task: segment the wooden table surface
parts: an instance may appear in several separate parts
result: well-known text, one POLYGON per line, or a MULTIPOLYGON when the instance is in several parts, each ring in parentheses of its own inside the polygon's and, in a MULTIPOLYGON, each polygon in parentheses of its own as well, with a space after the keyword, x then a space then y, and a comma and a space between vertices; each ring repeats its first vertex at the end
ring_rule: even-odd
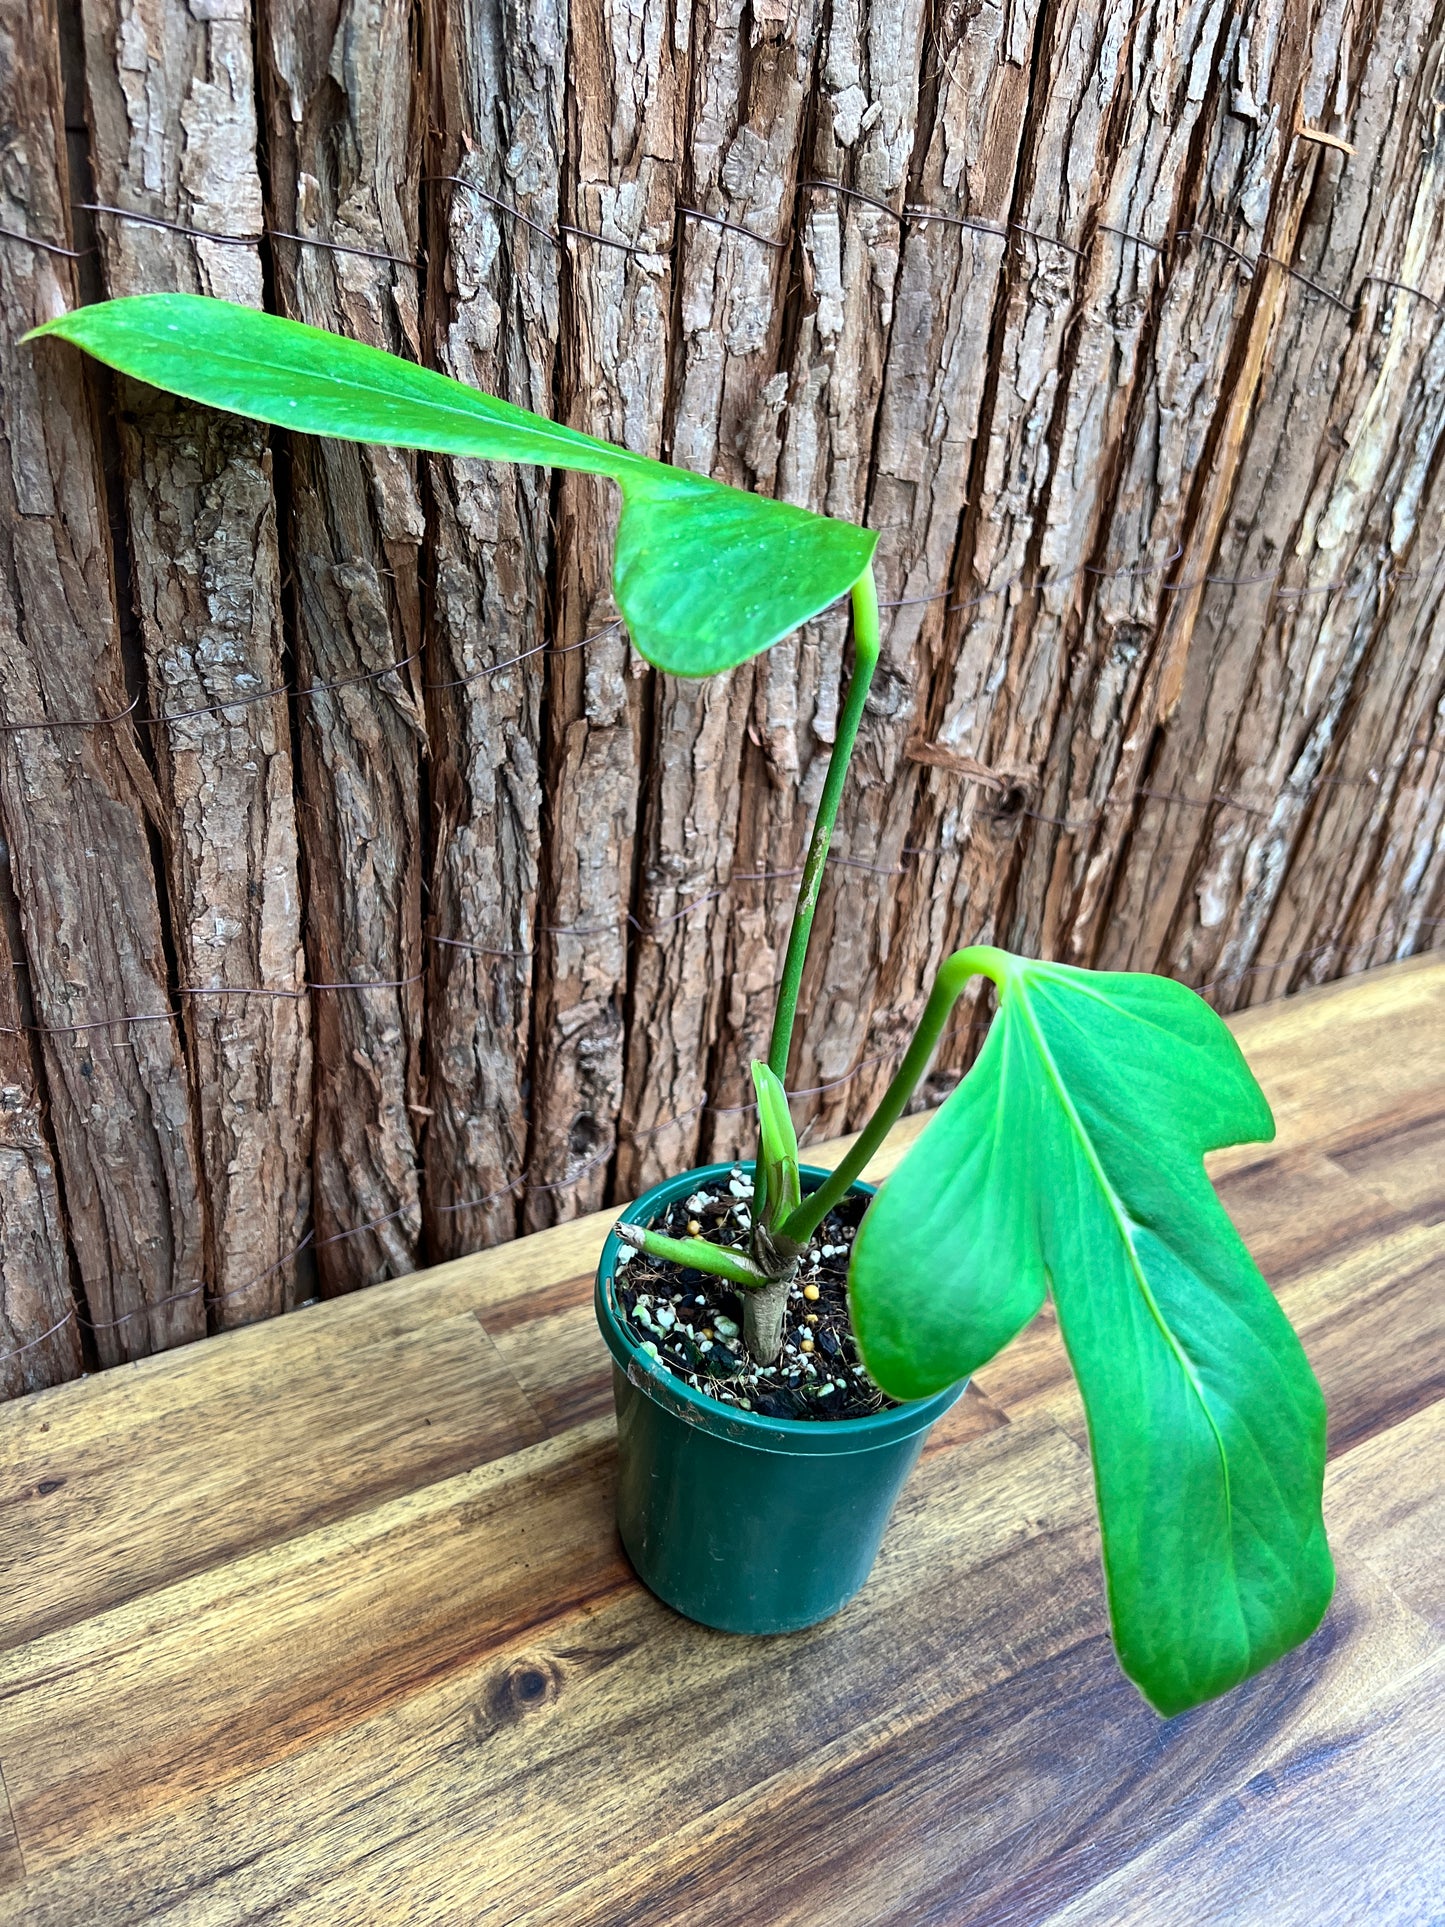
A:
POLYGON ((1107 1635, 1083 1420, 1047 1313, 983 1374, 932 1439, 863 1594, 830 1625, 766 1641, 716 1635, 673 1616, 636 1583, 614 1537, 609 1376, 588 1301, 604 1216, 0 1408, 0 1921, 7 1923, 387 1923, 867 1927, 867 1923, 1413 1924, 1445 1918, 1441 1322, 1445 1259, 1445 959, 1418 959, 1242 1016, 1234 1026, 1276 1109, 1279 1140, 1216 1160, 1224 1199, 1300 1331, 1331 1405, 1327 1515, 1341 1582, 1326 1623, 1308 1646, 1215 1704, 1162 1723, 1117 1672, 1107 1635))

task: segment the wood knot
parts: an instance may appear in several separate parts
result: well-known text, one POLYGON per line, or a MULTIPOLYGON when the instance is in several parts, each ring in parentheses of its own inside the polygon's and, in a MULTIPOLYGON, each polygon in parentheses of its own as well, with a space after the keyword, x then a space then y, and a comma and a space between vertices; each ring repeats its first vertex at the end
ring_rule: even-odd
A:
POLYGON ((1011 784, 999 797, 996 803, 984 813, 996 820, 1009 821, 1021 817, 1027 808, 1028 794, 1025 788, 1018 784, 1011 784))
POLYGON ((512 1662, 494 1679, 487 1693, 486 1718, 480 1724, 491 1730, 517 1721, 557 1699, 561 1688, 561 1672, 552 1660, 544 1656, 529 1655, 512 1662))

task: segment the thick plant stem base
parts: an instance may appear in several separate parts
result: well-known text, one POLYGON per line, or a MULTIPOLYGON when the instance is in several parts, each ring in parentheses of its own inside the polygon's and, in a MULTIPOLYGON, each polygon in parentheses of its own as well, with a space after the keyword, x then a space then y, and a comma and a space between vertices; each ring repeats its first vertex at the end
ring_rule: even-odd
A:
POLYGON ((762 1286, 752 1288, 743 1295, 744 1338, 749 1355, 760 1364, 773 1364, 781 1350, 789 1290, 797 1269, 796 1264, 787 1274, 762 1286))

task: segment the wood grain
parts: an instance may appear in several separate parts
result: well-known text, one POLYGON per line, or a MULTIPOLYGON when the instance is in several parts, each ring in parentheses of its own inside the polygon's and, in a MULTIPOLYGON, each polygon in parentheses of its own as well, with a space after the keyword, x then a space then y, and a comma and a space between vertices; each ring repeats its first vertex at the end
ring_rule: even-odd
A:
POLYGON ((1242 1230, 1261 1234, 1337 1413, 1373 1403, 1372 1423, 1337 1438, 1325 1495, 1341 1586, 1324 1626, 1307 1645, 1221 1701, 1161 1724, 1118 1672, 1107 1637, 1088 1457, 1064 1399, 1055 1333, 1041 1326, 1006 1351, 929 1442, 865 1593, 829 1624, 779 1640, 734 1640, 681 1621, 637 1586, 612 1528, 612 1419, 585 1413, 599 1348, 585 1303, 606 1214, 18 1403, 0 1414, 0 1540, 23 1579, 0 1599, 0 1754, 12 1825, 0 1815, 0 1921, 59 1923, 419 1921, 725 1927, 740 1918, 796 1923, 939 1921, 1019 1927, 1043 1921, 1418 1922, 1435 1891, 1442 1598, 1434 1556, 1443 1402, 1427 1303, 1384 1290, 1427 1247, 1441 1266, 1445 965, 1418 960, 1236 1019, 1280 1115, 1280 1148, 1239 1155, 1220 1181, 1242 1230), (1412 1147, 1435 1146, 1391 1188, 1392 1092, 1412 1147), (1362 1296, 1390 1343, 1385 1373, 1356 1316, 1362 1296))

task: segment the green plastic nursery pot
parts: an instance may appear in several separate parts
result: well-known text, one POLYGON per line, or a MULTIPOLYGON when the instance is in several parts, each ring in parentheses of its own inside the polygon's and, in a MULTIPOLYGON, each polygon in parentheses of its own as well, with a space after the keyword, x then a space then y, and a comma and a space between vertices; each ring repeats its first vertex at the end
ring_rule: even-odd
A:
MULTIPOLYGON (((624 1548, 640 1578, 662 1600, 691 1619, 726 1632, 776 1634, 807 1627, 837 1612, 866 1582, 897 1496, 920 1454, 929 1428, 961 1395, 964 1385, 854 1421, 777 1420, 721 1404, 677 1379, 633 1341, 621 1322, 614 1292, 614 1268, 622 1246, 613 1232, 603 1248, 594 1296, 598 1321, 613 1358, 619 1453, 618 1522, 624 1548)), ((649 1226, 676 1200, 731 1174, 733 1165, 717 1163, 655 1186, 621 1213, 623 1220, 649 1226)), ((806 1192, 829 1174, 809 1167, 801 1173, 806 1192)), ((854 1191, 871 1197, 874 1187, 859 1184, 854 1191)))

